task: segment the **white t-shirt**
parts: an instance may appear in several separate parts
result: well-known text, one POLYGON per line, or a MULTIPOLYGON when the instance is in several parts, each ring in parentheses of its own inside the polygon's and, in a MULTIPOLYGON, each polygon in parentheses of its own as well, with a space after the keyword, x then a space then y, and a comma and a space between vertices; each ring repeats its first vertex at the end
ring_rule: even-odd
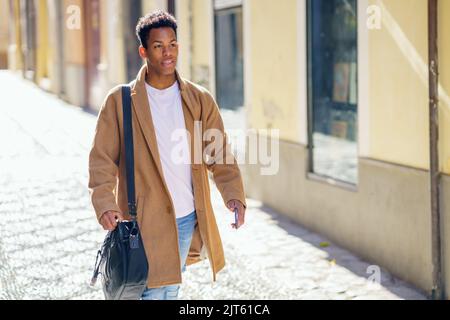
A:
POLYGON ((189 145, 187 138, 186 129, 179 86, 177 80, 171 87, 161 90, 154 88, 146 83, 146 87, 152 116, 163 173, 165 181, 170 193, 175 210, 176 218, 180 218, 186 216, 195 210, 192 180, 191 164, 189 145))

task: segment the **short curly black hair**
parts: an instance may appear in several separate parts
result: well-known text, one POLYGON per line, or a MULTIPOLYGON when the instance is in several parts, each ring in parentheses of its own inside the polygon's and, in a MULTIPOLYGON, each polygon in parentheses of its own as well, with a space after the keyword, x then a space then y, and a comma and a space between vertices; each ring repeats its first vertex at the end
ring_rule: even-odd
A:
POLYGON ((176 19, 172 15, 167 12, 161 10, 157 10, 151 13, 150 13, 145 16, 140 18, 136 27, 136 34, 140 43, 143 47, 147 49, 147 43, 151 29, 159 28, 164 27, 169 27, 173 29, 176 35, 177 33, 177 23, 176 19))

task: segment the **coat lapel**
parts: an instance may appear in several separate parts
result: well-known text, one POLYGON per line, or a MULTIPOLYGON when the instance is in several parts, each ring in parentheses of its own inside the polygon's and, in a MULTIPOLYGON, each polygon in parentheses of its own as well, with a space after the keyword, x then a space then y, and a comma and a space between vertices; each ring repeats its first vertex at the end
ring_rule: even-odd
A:
POLYGON ((169 199, 171 199, 169 191, 165 181, 161 163, 159 153, 155 131, 145 84, 147 69, 145 64, 141 69, 136 80, 131 89, 131 95, 133 108, 146 142, 153 158, 166 191, 169 196, 169 199))
POLYGON ((202 164, 202 132, 200 115, 199 111, 195 112, 195 108, 185 82, 176 71, 177 78, 180 85, 180 89, 182 100, 183 113, 184 115, 186 129, 189 133, 190 140, 189 138, 191 157, 191 166, 194 170, 198 169, 198 165, 202 164))

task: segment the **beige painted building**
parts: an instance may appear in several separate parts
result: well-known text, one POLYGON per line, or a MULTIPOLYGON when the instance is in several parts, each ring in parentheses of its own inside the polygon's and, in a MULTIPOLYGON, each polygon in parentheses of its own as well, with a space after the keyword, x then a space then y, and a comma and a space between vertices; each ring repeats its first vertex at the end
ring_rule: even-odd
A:
MULTIPOLYGON (((2 4, 5 9, 1 11, 10 13, 8 19, 6 20, 9 26, 8 31, 9 36, 7 50, 8 58, 7 56, 8 65, 8 69, 17 71, 23 69, 23 57, 21 51, 21 43, 22 43, 20 27, 20 17, 19 0, 14 0, 12 1, 4 1, 2 4)), ((3 29, 5 26, 3 24, 3 29)))
MULTIPOLYGON (((246 84, 249 126, 253 128, 280 128, 280 161, 278 174, 271 176, 261 176, 258 164, 246 166, 246 182, 248 195, 261 200, 309 228, 319 232, 371 262, 386 268, 398 276, 418 286, 429 293, 432 286, 430 183, 428 174, 429 164, 427 0, 411 0, 357 1, 357 59, 358 63, 357 114, 356 124, 358 132, 355 147, 356 179, 350 183, 325 175, 311 172, 311 141, 308 117, 310 113, 308 70, 311 66, 308 57, 308 13, 306 1, 287 0, 282 2, 263 1, 248 1, 247 42, 248 52, 246 84), (366 10, 371 4, 379 9, 381 24, 379 29, 368 29, 366 24, 369 16, 366 10), (268 44, 267 30, 280 37, 273 37, 268 44)), ((449 152, 450 148, 449 59, 449 35, 450 2, 440 0, 439 11, 440 108, 440 162, 443 175, 442 188, 442 220, 446 287, 450 289, 450 181, 449 152)), ((343 162, 338 151, 330 146, 323 151, 339 156, 331 161, 343 162)), ((317 161, 327 154, 317 152, 317 161)))
POLYGON ((0 9, 1 7, 0 14, 0 69, 6 69, 8 66, 8 51, 9 33, 8 22, 9 8, 7 0, 0 0, 0 9))

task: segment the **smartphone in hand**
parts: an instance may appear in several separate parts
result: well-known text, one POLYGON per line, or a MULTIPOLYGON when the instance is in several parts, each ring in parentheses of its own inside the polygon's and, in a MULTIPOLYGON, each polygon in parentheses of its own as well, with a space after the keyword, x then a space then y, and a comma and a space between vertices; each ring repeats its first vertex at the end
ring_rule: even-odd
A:
POLYGON ((236 207, 234 210, 234 217, 235 221, 233 226, 234 226, 235 229, 237 229, 238 225, 238 210, 236 207))

